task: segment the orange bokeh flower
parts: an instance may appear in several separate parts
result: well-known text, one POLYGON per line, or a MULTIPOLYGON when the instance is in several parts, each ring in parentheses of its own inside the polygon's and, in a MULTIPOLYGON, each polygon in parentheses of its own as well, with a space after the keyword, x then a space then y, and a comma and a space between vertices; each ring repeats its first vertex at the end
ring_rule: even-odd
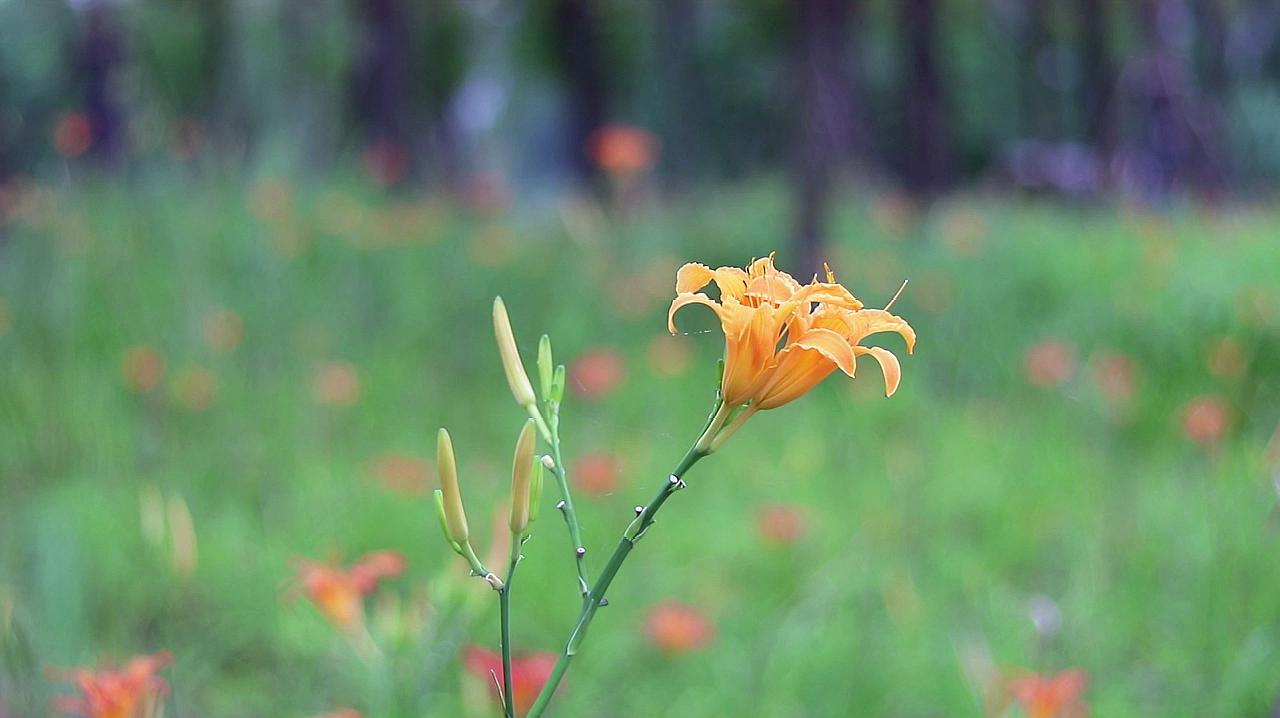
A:
MULTIPOLYGON (((548 651, 512 656, 511 665, 511 680, 516 715, 525 714, 533 704, 549 678, 558 656, 548 651)), ((500 653, 481 647, 473 645, 464 649, 462 660, 465 668, 492 688, 494 699, 500 701, 496 687, 503 682, 502 659, 500 653)))
POLYGON ((1212 395, 1205 395, 1188 402, 1182 409, 1182 431, 1186 438, 1203 446, 1210 446, 1219 443, 1225 436, 1229 428, 1230 420, 1227 404, 1222 398, 1212 395))
POLYGON ((70 112, 59 116, 53 130, 53 144, 58 153, 67 158, 73 158, 82 155, 93 145, 93 133, 92 122, 87 114, 80 112, 70 112))
POLYGON ((699 610, 691 606, 675 601, 665 601, 654 606, 650 611, 646 621, 646 633, 649 640, 659 651, 669 655, 683 654, 703 648, 711 641, 714 635, 714 628, 710 620, 699 610))
POLYGON ((363 718, 363 714, 355 709, 347 708, 343 708, 315 717, 318 718, 363 718))
POLYGON ((803 539, 808 530, 806 513, 798 506, 782 504, 773 504, 761 508, 757 515, 757 530, 764 543, 775 546, 786 546, 794 544, 803 539))
POLYGON ((612 175, 620 177, 628 177, 648 171, 656 163, 659 152, 659 144, 655 137, 647 131, 639 128, 617 124, 605 126, 596 131, 588 140, 590 157, 597 167, 612 175))
POLYGON ((1025 357, 1025 369, 1028 380, 1034 385, 1047 388, 1062 386, 1075 374, 1076 363, 1074 347, 1068 342, 1057 340, 1047 340, 1034 345, 1027 350, 1025 357))
POLYGON ((692 362, 692 354, 686 343, 680 341, 675 337, 665 334, 661 334, 656 336, 649 342, 646 355, 650 367, 656 375, 673 376, 684 373, 689 367, 692 362))
POLYGON ((156 673, 173 660, 168 651, 152 655, 136 657, 119 669, 94 671, 79 668, 69 677, 81 692, 79 696, 61 696, 55 699, 55 708, 64 715, 77 715, 86 718, 151 718, 161 713, 161 700, 168 691, 168 685, 156 673))
POLYGON ((619 481, 620 463, 615 455, 603 452, 583 455, 574 461, 570 472, 575 488, 590 496, 604 496, 616 491, 619 481))
POLYGON ((142 393, 153 391, 162 381, 165 373, 165 366, 163 358, 159 352, 151 346, 134 346, 125 352, 121 362, 121 373, 124 383, 132 390, 142 393))
POLYGON ((328 563, 320 563, 308 560, 299 560, 297 572, 300 585, 307 598, 316 606, 333 625, 347 632, 359 630, 364 624, 363 598, 373 592, 381 580, 400 575, 405 569, 405 560, 400 553, 389 551, 380 551, 367 554, 354 564, 344 568, 328 563))
POLYGON ((1071 669, 1050 677, 1037 674, 1031 674, 1012 680, 1009 685, 1009 692, 1014 701, 1022 708, 1028 718, 1082 718, 1088 714, 1087 706, 1080 697, 1088 682, 1088 676, 1083 670, 1071 669))
POLYGON ((174 375, 171 391, 174 401, 180 406, 190 411, 197 412, 203 411, 212 406, 217 394, 217 377, 207 368, 196 366, 183 368, 174 375))
POLYGON ((788 274, 775 269, 772 256, 752 262, 745 270, 734 267, 711 268, 697 263, 684 264, 677 273, 676 296, 669 310, 669 330, 675 334, 674 315, 682 307, 696 303, 710 307, 717 314, 726 338, 724 371, 721 392, 726 407, 749 403, 752 410, 777 408, 805 394, 838 368, 852 378, 857 356, 870 355, 878 361, 884 374, 886 395, 895 393, 901 376, 898 358, 886 349, 860 346, 861 340, 872 334, 890 331, 899 333, 906 340, 908 352, 914 349, 915 333, 906 321, 882 309, 867 309, 827 271, 827 282, 814 281, 803 286, 788 274), (698 291, 714 281, 720 290, 719 303, 698 291))
POLYGON ((1094 380, 1106 401, 1113 405, 1122 406, 1128 403, 1134 395, 1136 389, 1138 370, 1137 363, 1130 357, 1124 354, 1109 351, 1098 356, 1093 361, 1093 372, 1094 380))
POLYGON ((352 406, 359 400, 361 387, 359 372, 353 364, 343 361, 333 361, 318 367, 313 376, 312 389, 313 397, 317 403, 331 406, 344 407, 352 406))
POLYGON ((230 352, 235 350, 242 341, 244 330, 243 322, 239 315, 230 309, 221 309, 209 313, 203 320, 203 334, 206 345, 217 352, 230 352))
POLYGON ((427 493, 430 474, 430 465, 426 460, 413 456, 395 453, 387 453, 375 457, 370 463, 370 472, 380 485, 390 490, 410 495, 423 495, 427 493))
POLYGON ((584 398, 599 398, 613 391, 626 379, 626 370, 621 354, 612 348, 600 347, 588 351, 571 362, 568 368, 568 386, 575 394, 584 398))

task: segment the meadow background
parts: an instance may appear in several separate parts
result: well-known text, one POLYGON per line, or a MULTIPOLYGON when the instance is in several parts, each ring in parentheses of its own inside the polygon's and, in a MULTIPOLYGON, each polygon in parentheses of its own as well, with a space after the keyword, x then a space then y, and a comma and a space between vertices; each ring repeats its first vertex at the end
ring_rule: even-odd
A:
MULTIPOLYGON (((805 133, 808 104, 782 101, 791 55, 830 51, 831 3, 743 3, 668 2, 639 40, 617 30, 644 13, 618 2, 533 2, 523 11, 445 3, 404 36, 378 36, 378 7, 421 20, 406 3, 318 4, 298 59, 263 29, 298 16, 291 4, 2 3, 5 62, 0 169, 0 717, 49 715, 52 696, 72 692, 64 671, 170 650, 168 716, 320 716, 347 706, 369 717, 495 715, 486 680, 463 666, 469 645, 497 646, 496 599, 443 545, 432 505, 435 429, 451 429, 478 549, 484 551, 508 492, 510 448, 523 419, 504 382, 489 320, 493 296, 504 295, 527 362, 545 331, 570 371, 562 434, 593 570, 703 425, 723 344, 711 313, 686 309, 672 338, 665 321, 679 264, 739 265, 770 252, 796 273, 821 256, 868 306, 883 306, 910 279, 895 307, 921 338, 892 400, 872 362, 792 405, 758 415, 718 453, 700 463, 623 571, 552 711, 563 716, 1032 716, 1001 693, 1008 678, 1081 669, 1091 716, 1272 716, 1280 690, 1280 572, 1275 571, 1280 444, 1280 248, 1268 156, 1249 139, 1271 137, 1274 45, 1244 33, 1266 8, 1245 3, 1097 3, 1110 17, 1108 87, 1133 89, 1142 58, 1174 61, 1196 80, 1174 94, 1222 130, 1218 155, 1170 138, 1206 126, 1158 108, 1125 114, 1125 132, 1095 136, 1073 93, 1098 85, 1054 83, 1063 52, 1089 57, 1088 3, 1056 3, 1014 50, 1032 59, 1027 93, 997 94, 1019 65, 989 47, 1018 3, 855 2, 836 56, 857 59, 873 111, 930 77, 893 53, 933 46, 951 98, 920 117, 949 120, 948 142, 885 114, 865 145, 835 165, 803 161, 863 134, 805 133), (366 600, 374 660, 326 622, 297 585, 299 559, 351 561, 379 549, 403 553, 408 567, 366 600), (592 18, 605 28, 610 124, 579 128, 583 79, 566 60, 537 75, 501 53, 563 47, 592 18), (424 51, 404 68, 452 68, 440 85, 392 73, 422 93, 406 106, 352 117, 338 107, 381 107, 359 60, 390 46, 424 51), (694 8, 702 77, 740 67, 694 103, 674 75, 647 72, 684 8, 694 8), (452 136, 436 120, 482 116, 493 78, 510 95, 495 119, 452 136), (1200 84, 1218 55, 1197 51, 1221 21, 1224 86, 1200 84), (621 129, 622 163, 593 151, 602 128, 621 129), (923 143, 951 159, 945 172, 905 160, 923 143), (1032 172, 1047 145, 1058 184, 1032 172), (59 40, 38 53, 19 30, 59 40), (318 76, 289 81, 290 57, 318 76), (108 58, 102 96, 90 58, 108 58), (90 52, 106 31, 116 54, 90 52), (1143 23, 1163 16, 1173 40, 1143 23), (671 103, 707 113, 672 118, 671 103)), ((558 651, 578 608, 568 547, 550 489, 515 592, 515 644, 526 651, 558 651)))

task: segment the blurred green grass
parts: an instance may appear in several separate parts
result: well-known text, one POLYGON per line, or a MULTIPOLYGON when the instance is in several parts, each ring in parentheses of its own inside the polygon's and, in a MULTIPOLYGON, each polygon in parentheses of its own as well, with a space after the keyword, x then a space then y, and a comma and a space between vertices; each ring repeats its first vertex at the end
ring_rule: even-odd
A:
MULTIPOLYGON (((349 704, 371 716, 464 715, 457 657, 465 643, 494 644, 497 614, 480 582, 461 580, 425 496, 383 486, 377 466, 390 455, 415 477, 430 460, 436 426, 451 428, 477 534, 503 499, 511 444, 520 424, 492 344, 488 303, 504 294, 527 360, 545 330, 564 361, 601 348, 621 356, 626 376, 614 392, 568 399, 563 426, 569 456, 610 452, 624 469, 617 490, 578 500, 596 569, 632 511, 686 448, 706 414, 720 343, 709 314, 680 317, 690 335, 662 343, 674 271, 684 261, 740 265, 780 247, 789 227, 781 188, 770 183, 722 191, 665 211, 599 213, 571 204, 558 213, 486 215, 425 198, 388 198, 355 184, 305 188, 266 180, 252 186, 179 183, 135 193, 104 188, 27 188, 12 196, 0 243, 0 698, 19 714, 42 711, 58 685, 48 670, 171 649, 175 715, 311 715, 349 704), (309 604, 290 598, 294 556, 354 558, 378 548, 404 552, 410 569, 370 602, 388 668, 367 668, 309 604), (174 569, 167 541, 146 538, 146 497, 180 498, 193 515, 199 562, 189 577, 174 569), (152 391, 131 389, 121 362, 141 346, 163 359, 163 377, 152 391), (334 365, 359 379, 350 403, 317 401, 317 384, 334 365), (241 324, 240 340, 219 340, 218 316, 241 324)), ((1280 573, 1275 571, 1275 496, 1264 448, 1280 418, 1280 254, 1273 210, 1143 212, 960 199, 925 210, 890 196, 854 197, 840 206, 830 256, 842 281, 872 307, 888 301, 904 277, 912 282, 895 308, 921 336, 896 397, 883 400, 877 367, 867 362, 854 382, 833 378, 800 403, 758 416, 720 453, 702 463, 622 575, 558 704, 557 715, 982 716, 982 665, 1050 672, 1078 665, 1091 675, 1087 698, 1097 716, 1260 716, 1280 692, 1280 573), (645 641, 646 610, 666 598, 696 605, 717 627, 711 645, 686 656, 663 656, 645 641), (1203 396, 1226 409, 1226 435, 1204 447, 1184 437, 1184 407, 1203 396), (768 505, 798 506, 807 530, 795 544, 778 547, 761 539, 757 514, 768 505), (1043 595, 1062 612, 1057 635, 1038 635, 1028 608, 1043 595), (1028 381, 1029 349, 1048 355, 1049 386, 1028 381)), ((516 642, 530 649, 558 650, 576 609, 567 540, 550 510, 527 552, 516 596, 516 642)))

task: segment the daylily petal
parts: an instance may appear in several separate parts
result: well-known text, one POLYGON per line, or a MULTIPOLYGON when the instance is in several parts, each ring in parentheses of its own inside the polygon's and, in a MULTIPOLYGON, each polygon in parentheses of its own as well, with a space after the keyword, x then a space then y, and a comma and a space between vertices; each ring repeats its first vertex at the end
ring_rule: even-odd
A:
POLYGON ((790 343, 788 347, 794 347, 818 351, 848 376, 854 376, 856 361, 856 357, 852 347, 840 334, 829 329, 818 328, 809 330, 790 343))
POLYGON ((676 294, 682 294, 696 292, 709 284, 716 274, 708 266, 698 263, 686 263, 677 270, 676 281, 676 294))
POLYGON ((884 310, 878 309, 865 309, 854 313, 850 318, 853 323, 850 339, 856 343, 867 336, 882 332, 891 331, 899 333, 907 343, 907 352, 912 354, 917 336, 911 326, 903 319, 884 310))
POLYGON ((899 361, 894 353, 879 347, 867 347, 855 346, 854 350, 857 355, 871 355, 877 360, 884 376, 886 397, 892 396, 898 388, 901 376, 901 369, 899 361))
POLYGON ((680 309, 690 304, 702 304, 709 307, 723 320, 723 309, 721 305, 712 300, 704 294, 700 293, 683 293, 678 295, 673 301, 669 310, 668 319, 668 326, 670 334, 677 334, 674 322, 674 315, 680 309))
POLYGON ((837 368, 835 363, 818 350, 791 345, 779 352, 777 366, 769 376, 766 386, 754 393, 758 407, 762 410, 776 408, 792 401, 807 393, 828 376, 837 368))
POLYGON ((719 267, 714 272, 714 279, 720 291, 720 297, 722 302, 729 298, 740 299, 746 291, 748 278, 746 272, 736 267, 719 267))

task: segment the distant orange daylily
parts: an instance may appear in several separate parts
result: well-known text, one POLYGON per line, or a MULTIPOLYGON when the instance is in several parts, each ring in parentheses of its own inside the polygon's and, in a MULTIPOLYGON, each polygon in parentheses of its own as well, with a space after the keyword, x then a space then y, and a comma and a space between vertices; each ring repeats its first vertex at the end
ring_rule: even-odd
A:
POLYGON ((753 261, 745 270, 734 267, 711 268, 697 263, 684 264, 677 273, 676 296, 669 311, 669 330, 675 334, 674 315, 682 307, 696 303, 710 307, 718 315, 726 339, 725 362, 721 393, 726 407, 748 404, 748 412, 776 408, 801 397, 838 368, 853 378, 856 356, 872 355, 883 369, 887 397, 896 392, 901 372, 897 357, 886 349, 860 346, 861 339, 878 332, 895 331, 906 340, 908 353, 914 350, 915 332, 906 321, 882 309, 867 309, 827 271, 827 281, 802 285, 787 273, 775 269, 772 256, 753 261), (714 281, 721 291, 718 303, 699 290, 714 281))
POLYGON ((98 670, 78 669, 70 676, 80 691, 80 697, 61 696, 56 699, 55 708, 63 714, 83 716, 87 718, 151 718, 159 713, 161 699, 168 690, 167 684, 156 673, 173 660, 171 654, 163 652, 152 655, 135 657, 119 670, 98 670))
POLYGON ((344 569, 333 565, 304 560, 299 561, 298 574, 302 590, 331 623, 345 631, 356 631, 362 627, 364 619, 363 598, 372 592, 382 579, 398 575, 404 571, 405 560, 399 553, 388 551, 381 551, 368 554, 356 563, 344 569))

